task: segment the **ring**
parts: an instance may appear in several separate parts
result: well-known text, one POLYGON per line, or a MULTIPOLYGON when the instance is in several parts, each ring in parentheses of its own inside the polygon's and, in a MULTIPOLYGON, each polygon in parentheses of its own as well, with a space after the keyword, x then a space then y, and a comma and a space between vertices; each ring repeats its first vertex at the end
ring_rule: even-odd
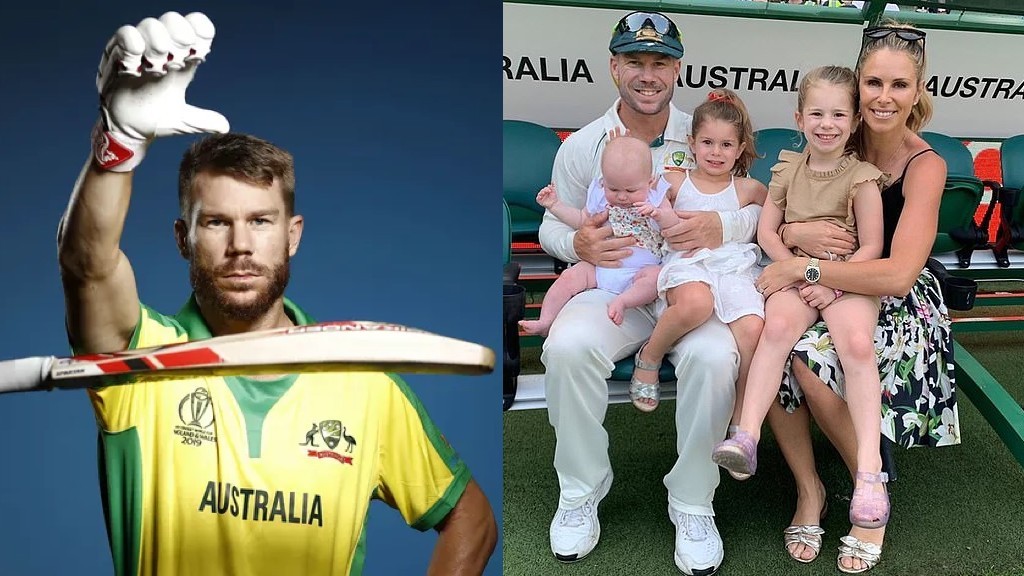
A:
POLYGON ((828 256, 830 261, 834 261, 835 259, 835 258, 834 254, 829 251, 825 251, 828 256))

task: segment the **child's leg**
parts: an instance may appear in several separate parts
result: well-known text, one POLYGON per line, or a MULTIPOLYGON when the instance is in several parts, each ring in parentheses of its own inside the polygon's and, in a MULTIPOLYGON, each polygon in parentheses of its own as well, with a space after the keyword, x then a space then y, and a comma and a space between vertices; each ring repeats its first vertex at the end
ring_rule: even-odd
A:
POLYGON ((739 417, 739 426, 731 437, 716 445, 712 453, 712 460, 727 470, 737 479, 745 479, 756 472, 758 443, 762 424, 778 393, 785 361, 801 335, 818 318, 818 310, 807 305, 795 289, 786 289, 772 294, 765 303, 765 322, 748 370, 739 417))
POLYGON ((729 324, 730 329, 735 339, 740 357, 740 363, 736 386, 736 397, 733 414, 730 425, 738 425, 740 420, 741 412, 751 360, 764 326, 764 320, 757 315, 751 314, 739 318, 729 324))
POLYGON ((750 363, 740 411, 739 429, 751 435, 755 440, 759 440, 762 423, 778 393, 786 360, 802 334, 818 317, 818 310, 807 305, 802 299, 797 289, 786 289, 772 294, 765 303, 765 323, 750 363))
POLYGON ((645 266, 637 272, 632 282, 628 288, 609 302, 608 309, 609 318, 617 325, 621 325, 625 309, 637 307, 648 304, 656 300, 658 296, 657 282, 660 269, 659 265, 645 266))
POLYGON ((880 476, 881 458, 879 451, 881 415, 880 411, 881 395, 874 341, 874 336, 878 315, 877 299, 849 293, 822 310, 842 366, 846 383, 846 399, 857 443, 857 471, 855 477, 855 487, 850 507, 850 519, 853 524, 865 528, 876 528, 886 525, 889 515, 889 502, 885 486, 886 477, 880 476))
POLYGON ((846 398, 857 442, 857 467, 859 471, 878 473, 881 469, 881 457, 879 452, 881 411, 881 392, 874 341, 874 335, 878 320, 877 299, 849 293, 822 310, 822 316, 826 322, 842 366, 846 384, 846 398))
POLYGON ((581 292, 596 287, 596 268, 588 262, 581 261, 562 272, 552 285, 548 289, 544 297, 540 315, 537 320, 523 320, 518 323, 527 334, 537 334, 546 336, 556 316, 570 299, 581 292))
POLYGON ((657 408, 659 401, 659 370, 665 354, 681 337, 707 320, 713 311, 713 297, 709 287, 702 282, 693 281, 668 289, 667 293, 668 307, 659 318, 648 342, 641 347, 637 354, 629 389, 631 401, 638 410, 649 412, 657 408))
MULTIPOLYGON (((640 360, 660 366, 669 349, 683 336, 706 321, 713 312, 713 297, 709 287, 702 282, 693 281, 668 289, 666 294, 668 306, 659 318, 649 340, 640 351, 640 360)), ((658 382, 657 370, 634 371, 641 382, 652 383, 658 382)))

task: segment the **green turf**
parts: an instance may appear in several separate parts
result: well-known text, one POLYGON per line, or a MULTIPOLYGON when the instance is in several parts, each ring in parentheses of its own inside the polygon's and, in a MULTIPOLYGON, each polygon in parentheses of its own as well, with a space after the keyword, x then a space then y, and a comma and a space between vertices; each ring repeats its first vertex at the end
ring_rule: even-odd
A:
MULTIPOLYGON (((614 485, 601 506, 602 538, 592 555, 577 564, 561 565, 549 553, 548 527, 557 503, 557 480, 552 466, 554 438, 544 410, 507 412, 504 416, 504 575, 677 574, 672 558, 674 530, 666 515, 666 491, 661 479, 674 462, 673 402, 665 402, 655 413, 645 416, 627 404, 609 406, 606 425, 610 433, 610 455, 616 475, 614 485)), ((961 446, 895 451, 898 480, 890 485, 893 508, 882 559, 872 575, 1024 575, 1024 472, 970 402, 960 396, 961 446)), ((801 574, 837 574, 835 563, 838 538, 848 530, 847 513, 851 483, 832 446, 816 432, 814 444, 820 474, 829 492, 830 512, 823 525, 826 531, 821 558, 807 566, 788 559, 782 544, 782 529, 789 523, 794 505, 793 481, 769 433, 760 448, 758 475, 743 484, 724 475, 715 498, 717 522, 726 547, 722 575, 801 574)), ((1024 332, 963 334, 957 338, 1019 401, 1024 399, 1024 332)), ((524 349, 524 373, 538 372, 537 348, 524 349)))

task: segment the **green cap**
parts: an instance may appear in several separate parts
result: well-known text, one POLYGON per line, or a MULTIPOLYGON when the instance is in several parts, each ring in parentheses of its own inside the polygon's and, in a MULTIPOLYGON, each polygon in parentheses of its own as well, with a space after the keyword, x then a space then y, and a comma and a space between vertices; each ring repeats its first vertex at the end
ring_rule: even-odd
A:
POLYGON ((622 18, 614 28, 609 47, 612 54, 643 52, 650 52, 664 54, 677 59, 682 58, 684 51, 679 31, 675 24, 666 16, 657 12, 638 11, 629 14, 622 18))

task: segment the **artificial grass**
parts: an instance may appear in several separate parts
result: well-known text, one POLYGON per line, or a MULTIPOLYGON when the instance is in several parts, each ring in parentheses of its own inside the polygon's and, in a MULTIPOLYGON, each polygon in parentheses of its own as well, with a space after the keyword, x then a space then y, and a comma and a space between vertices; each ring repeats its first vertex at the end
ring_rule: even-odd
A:
MULTIPOLYGON (((576 564, 560 565, 549 551, 548 528, 557 504, 557 480, 552 466, 554 437, 544 409, 504 413, 503 573, 510 576, 601 574, 677 574, 673 559, 674 529, 666 513, 666 491, 661 480, 675 461, 674 402, 668 400, 653 414, 643 415, 627 404, 610 405, 606 419, 615 483, 600 508, 602 540, 592 554, 576 564)), ((889 485, 893 508, 881 562, 872 575, 1024 575, 1024 472, 969 400, 960 394, 961 445, 935 449, 893 450, 899 479, 889 485)), ((817 431, 813 440, 819 471, 828 492, 830 511, 823 524, 826 531, 821 556, 809 566, 790 560, 782 544, 782 529, 789 524, 795 501, 793 480, 769 432, 762 439, 757 477, 738 483, 724 473, 714 503, 726 554, 721 574, 738 575, 839 573, 835 567, 837 540, 850 529, 847 517, 851 481, 836 452, 817 431)), ((957 339, 1018 399, 1024 399, 1024 334, 1017 332, 958 334, 957 339)), ((538 349, 524 349, 524 373, 536 372, 538 349)))

